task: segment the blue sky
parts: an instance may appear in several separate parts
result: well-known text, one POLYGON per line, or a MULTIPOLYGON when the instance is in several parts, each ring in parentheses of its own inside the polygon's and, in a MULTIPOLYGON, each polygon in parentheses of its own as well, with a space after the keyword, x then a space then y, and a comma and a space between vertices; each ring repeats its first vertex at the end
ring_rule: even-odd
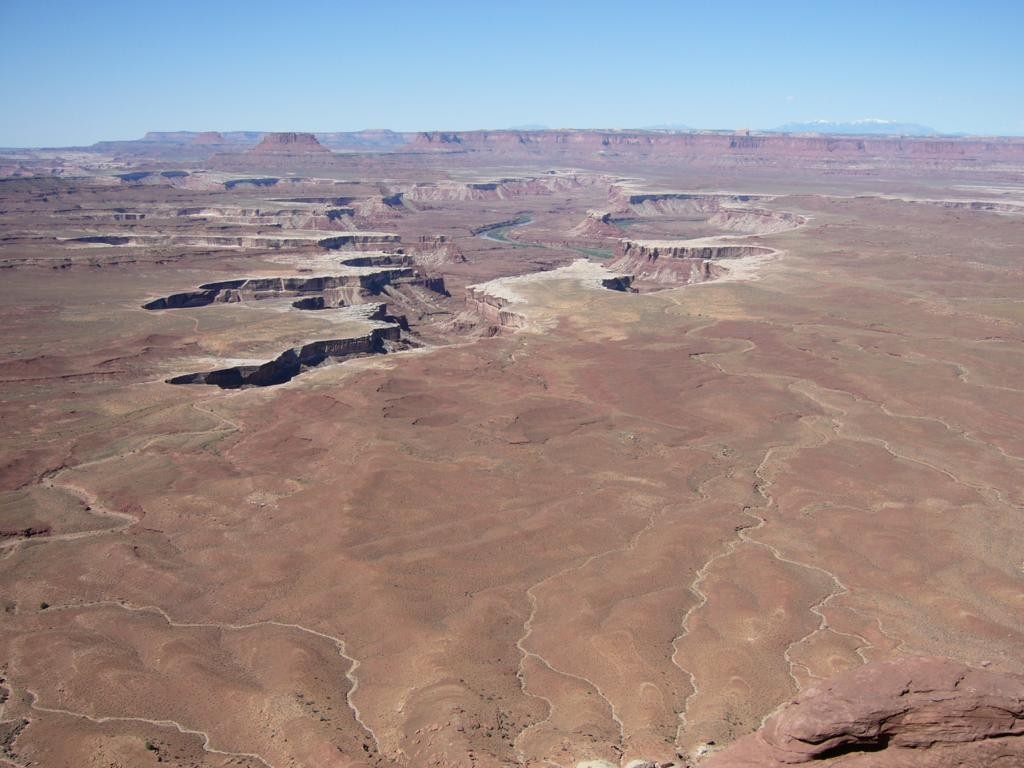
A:
POLYGON ((148 130, 353 130, 381 126, 400 130, 493 128, 536 123, 554 127, 634 127, 673 123, 705 128, 766 128, 801 120, 879 118, 927 124, 940 130, 993 134, 1024 134, 1024 2, 744 2, 577 2, 345 1, 207 2, 58 2, 0 0, 0 146, 59 146, 138 137, 148 130))

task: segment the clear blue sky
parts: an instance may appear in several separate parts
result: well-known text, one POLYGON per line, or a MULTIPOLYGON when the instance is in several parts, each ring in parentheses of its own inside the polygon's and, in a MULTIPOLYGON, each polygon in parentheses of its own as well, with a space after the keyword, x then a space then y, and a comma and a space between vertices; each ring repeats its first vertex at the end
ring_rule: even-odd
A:
POLYGON ((922 123, 944 131, 1024 135, 1024 0, 997 2, 775 2, 771 0, 715 2, 571 2, 423 0, 225 2, 209 1, 63 2, 0 0, 0 146, 55 146, 140 137, 146 130, 354 130, 376 126, 402 130, 496 128, 532 123, 556 127, 632 127, 677 123, 706 128, 766 128, 802 120, 879 118, 922 123))

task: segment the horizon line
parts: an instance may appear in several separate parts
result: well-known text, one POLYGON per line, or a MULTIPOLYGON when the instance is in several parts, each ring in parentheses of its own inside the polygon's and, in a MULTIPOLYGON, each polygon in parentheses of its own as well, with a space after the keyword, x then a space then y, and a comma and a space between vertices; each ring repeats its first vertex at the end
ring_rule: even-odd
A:
MULTIPOLYGON (((783 130, 783 126, 775 128, 747 128, 643 127, 530 127, 500 127, 401 129, 378 127, 343 130, 312 130, 290 129, 284 130, 250 129, 196 129, 188 128, 148 130, 140 137, 124 139, 100 139, 88 144, 46 145, 0 145, 0 150, 39 150, 88 149, 104 143, 132 143, 145 141, 147 136, 163 134, 181 134, 198 135, 212 132, 221 135, 246 134, 302 133, 316 135, 346 134, 351 135, 373 132, 385 132, 395 134, 454 134, 492 132, 496 133, 621 132, 672 134, 701 134, 831 136, 881 138, 899 138, 923 140, 936 139, 1024 139, 1024 133, 978 133, 962 131, 925 133, 874 132, 795 130, 783 130)), ((855 124, 861 121, 834 121, 841 124, 855 124)), ((910 123, 899 123, 905 125, 914 125, 910 123)))

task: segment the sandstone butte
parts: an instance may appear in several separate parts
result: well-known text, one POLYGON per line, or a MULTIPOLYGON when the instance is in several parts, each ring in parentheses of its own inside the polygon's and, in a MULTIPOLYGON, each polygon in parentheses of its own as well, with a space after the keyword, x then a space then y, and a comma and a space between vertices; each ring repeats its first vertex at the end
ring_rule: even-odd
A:
POLYGON ((870 663, 809 687, 765 721, 759 730, 700 763, 707 768, 772 768, 810 763, 848 766, 944 768, 958 766, 1024 766, 1024 756, 1019 737, 1024 734, 1024 676, 1002 674, 971 668, 944 658, 918 657, 890 662, 870 663))
POLYGON ((192 144, 203 145, 217 145, 224 144, 225 140, 222 134, 216 131, 206 131, 198 134, 192 139, 192 144))
POLYGON ((330 150, 322 145, 312 133, 280 132, 266 134, 259 144, 247 151, 256 154, 266 154, 289 155, 317 153, 322 154, 331 154, 330 150))

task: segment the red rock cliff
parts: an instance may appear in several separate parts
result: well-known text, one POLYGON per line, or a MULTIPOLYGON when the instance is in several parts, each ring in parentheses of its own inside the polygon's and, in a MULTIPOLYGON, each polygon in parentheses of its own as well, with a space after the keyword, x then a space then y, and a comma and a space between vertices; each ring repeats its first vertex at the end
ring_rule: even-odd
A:
POLYGON ((485 151, 520 154, 653 154, 711 160, 730 158, 738 162, 749 162, 759 159, 767 162, 799 159, 820 164, 835 161, 942 161, 946 163, 973 164, 1024 160, 1024 138, 929 138, 778 135, 750 135, 719 133, 672 133, 637 131, 605 131, 567 130, 563 131, 473 131, 453 133, 430 132, 418 134, 412 141, 412 146, 419 149, 458 151, 485 151))

